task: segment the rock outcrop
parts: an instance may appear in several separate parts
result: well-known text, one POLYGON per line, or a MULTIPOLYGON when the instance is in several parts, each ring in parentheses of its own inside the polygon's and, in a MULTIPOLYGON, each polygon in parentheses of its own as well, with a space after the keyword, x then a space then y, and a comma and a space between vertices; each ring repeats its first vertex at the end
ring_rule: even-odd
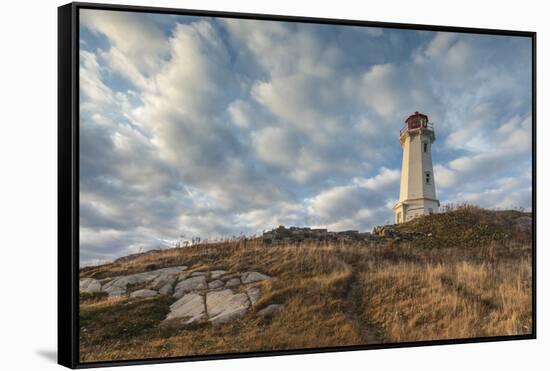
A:
POLYGON ((250 301, 246 293, 236 293, 229 289, 225 289, 220 291, 214 291, 206 293, 206 305, 209 321, 216 325, 224 323, 237 318, 242 317, 250 306, 250 301))
POLYGON ((186 293, 198 290, 207 289, 207 284, 206 277, 201 275, 202 276, 196 276, 184 279, 178 282, 175 287, 173 296, 176 298, 180 298, 186 293))
POLYGON ((236 287, 240 285, 241 284, 241 280, 238 278, 230 278, 225 284, 225 286, 230 288, 232 287, 236 287))
POLYGON ((271 279, 268 275, 258 272, 230 273, 220 270, 203 275, 182 279, 177 285, 173 296, 180 299, 170 307, 170 311, 165 320, 181 319, 181 324, 185 325, 197 322, 209 321, 215 326, 244 316, 250 308, 258 302, 261 297, 260 282, 271 279), (181 297, 178 287, 185 286, 186 290, 181 297))
POLYGON ((190 293, 185 295, 170 306, 170 312, 165 319, 168 320, 178 318, 182 319, 182 324, 188 324, 206 319, 206 310, 204 296, 196 293, 190 293))
POLYGON ((209 283, 208 284, 208 288, 211 289, 215 289, 223 287, 225 285, 223 281, 221 280, 216 280, 209 283))
POLYGON ((264 280, 269 278, 269 277, 265 275, 258 272, 246 272, 241 274, 241 280, 243 284, 251 283, 264 280))
POLYGON ((137 290, 132 292, 130 295, 130 297, 134 298, 139 297, 151 297, 155 296, 159 294, 157 291, 149 289, 140 289, 142 290, 137 290))
POLYGON ((261 282, 272 278, 268 275, 257 271, 237 272, 230 272, 225 270, 201 271, 189 272, 187 266, 177 266, 133 274, 114 277, 110 280, 106 279, 101 281, 93 278, 81 278, 80 283, 80 291, 89 294, 104 292, 110 297, 150 298, 160 295, 171 296, 177 300, 171 304, 169 312, 165 320, 177 320, 183 325, 208 321, 214 325, 218 325, 241 317, 261 299, 261 282))
POLYGON ((139 288, 146 288, 157 291, 161 289, 165 292, 169 294, 171 290, 171 286, 174 282, 178 275, 185 271, 188 268, 185 266, 178 266, 159 269, 151 271, 116 277, 102 286, 101 291, 108 293, 109 297, 114 297, 126 295, 128 292, 128 288, 137 285, 145 286, 139 288))
POLYGON ((81 293, 86 293, 91 294, 96 293, 101 291, 101 287, 102 287, 101 283, 97 280, 92 278, 84 278, 86 279, 81 279, 79 283, 79 289, 81 293))

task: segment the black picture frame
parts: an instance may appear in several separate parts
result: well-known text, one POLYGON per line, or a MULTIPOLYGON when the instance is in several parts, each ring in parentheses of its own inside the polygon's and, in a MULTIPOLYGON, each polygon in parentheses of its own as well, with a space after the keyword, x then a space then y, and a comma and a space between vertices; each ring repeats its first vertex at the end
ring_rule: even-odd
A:
POLYGON ((402 23, 393 23, 353 20, 213 11, 75 2, 58 7, 58 335, 58 363, 69 368, 80 368, 145 364, 270 356, 331 352, 456 344, 536 339, 537 320, 536 307, 536 214, 536 101, 536 32, 442 26, 402 23), (91 362, 81 363, 79 359, 79 327, 78 312, 79 290, 78 281, 79 273, 79 14, 80 9, 116 10, 134 12, 247 19, 356 26, 369 26, 389 28, 491 35, 519 36, 531 39, 532 47, 532 210, 533 219, 532 238, 533 243, 532 258, 532 333, 525 335, 502 336, 378 344, 309 349, 300 349, 218 354, 101 362, 91 362))

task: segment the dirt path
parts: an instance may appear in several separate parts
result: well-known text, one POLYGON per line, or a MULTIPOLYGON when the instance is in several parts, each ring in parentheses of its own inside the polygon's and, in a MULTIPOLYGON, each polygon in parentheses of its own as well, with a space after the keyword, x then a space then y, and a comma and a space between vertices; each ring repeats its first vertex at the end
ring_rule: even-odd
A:
POLYGON ((362 345, 369 344, 376 344, 382 342, 381 330, 364 320, 363 315, 363 289, 359 275, 360 274, 356 266, 348 263, 348 266, 352 269, 352 273, 351 277, 348 281, 346 289, 345 308, 345 313, 348 319, 356 324, 360 335, 362 345))

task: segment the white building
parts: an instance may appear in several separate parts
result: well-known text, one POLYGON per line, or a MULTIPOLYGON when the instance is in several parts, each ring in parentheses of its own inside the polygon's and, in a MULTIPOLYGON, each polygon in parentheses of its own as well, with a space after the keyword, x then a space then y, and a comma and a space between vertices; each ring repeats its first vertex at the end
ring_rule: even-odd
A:
POLYGON ((435 140, 435 136, 433 126, 428 120, 428 116, 417 112, 405 119, 405 125, 400 132, 400 142, 403 150, 403 154, 399 201, 393 208, 395 211, 395 223, 402 223, 410 220, 418 216, 425 215, 438 212, 439 202, 436 197, 435 182, 433 172, 431 145, 435 140))

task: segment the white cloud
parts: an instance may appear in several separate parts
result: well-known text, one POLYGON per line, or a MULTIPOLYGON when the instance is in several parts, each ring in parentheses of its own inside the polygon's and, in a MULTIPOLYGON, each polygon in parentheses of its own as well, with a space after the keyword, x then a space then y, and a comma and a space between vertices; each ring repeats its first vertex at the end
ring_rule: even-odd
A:
POLYGON ((515 209, 522 208, 531 209, 532 197, 532 189, 530 185, 531 174, 527 171, 517 177, 511 178, 502 178, 497 180, 493 187, 476 191, 466 192, 460 192, 455 195, 455 202, 459 202, 463 201, 478 205, 482 207, 486 207, 496 209, 515 209))
POLYGON ((407 115, 415 111, 428 112, 433 116, 438 114, 440 103, 432 90, 427 86, 430 79, 429 70, 420 69, 411 64, 386 63, 374 65, 363 75, 360 82, 352 80, 348 83, 353 86, 357 94, 363 98, 363 102, 386 121, 390 122, 400 129, 399 124, 403 122, 407 115))
POLYGON ((128 67, 135 67, 144 74, 156 70, 159 66, 161 58, 167 49, 167 41, 162 32, 146 15, 119 11, 95 10, 89 10, 85 9, 80 12, 80 21, 82 25, 95 32, 106 36, 109 40, 114 56, 112 56, 115 60, 121 57, 128 61, 132 61, 129 66, 115 64, 117 71, 124 74, 128 67))
POLYGON ((473 51, 471 46, 465 40, 460 40, 449 49, 447 57, 447 63, 451 66, 457 69, 470 67, 469 63, 472 57, 473 51))
POLYGON ((254 135, 253 140, 259 159, 267 163, 290 169, 294 167, 296 159, 300 157, 300 149, 301 147, 298 136, 282 128, 276 127, 268 127, 261 130, 256 134, 254 135))
POLYGON ((458 38, 458 34, 454 33, 438 32, 435 36, 430 42, 425 49, 424 53, 427 57, 434 58, 439 57, 445 54, 449 49, 452 43, 458 38))
POLYGON ((238 99, 229 105, 228 110, 233 122, 239 127, 244 128, 248 128, 251 124, 251 117, 253 114, 251 106, 248 102, 238 99))
POLYGON ((434 175, 435 183, 437 187, 448 188, 453 186, 458 183, 460 178, 458 173, 440 164, 436 164, 434 167, 434 175))
POLYGON ((373 190, 378 190, 393 184, 400 180, 400 170, 394 169, 390 169, 382 167, 377 175, 371 178, 365 180, 358 178, 354 179, 354 182, 358 184, 366 187, 373 190))
POLYGON ((95 54, 83 50, 80 55, 80 77, 79 81, 82 97, 85 103, 82 109, 94 112, 102 106, 110 106, 114 101, 114 95, 112 90, 104 84, 100 77, 101 69, 95 54))
POLYGON ((372 228, 377 223, 381 225, 390 214, 387 204, 394 205, 399 183, 399 171, 381 168, 378 174, 370 178, 364 179, 355 178, 351 184, 337 186, 324 190, 308 201, 308 210, 311 220, 318 224, 328 226, 333 230, 344 229, 352 229, 363 230, 372 228))

